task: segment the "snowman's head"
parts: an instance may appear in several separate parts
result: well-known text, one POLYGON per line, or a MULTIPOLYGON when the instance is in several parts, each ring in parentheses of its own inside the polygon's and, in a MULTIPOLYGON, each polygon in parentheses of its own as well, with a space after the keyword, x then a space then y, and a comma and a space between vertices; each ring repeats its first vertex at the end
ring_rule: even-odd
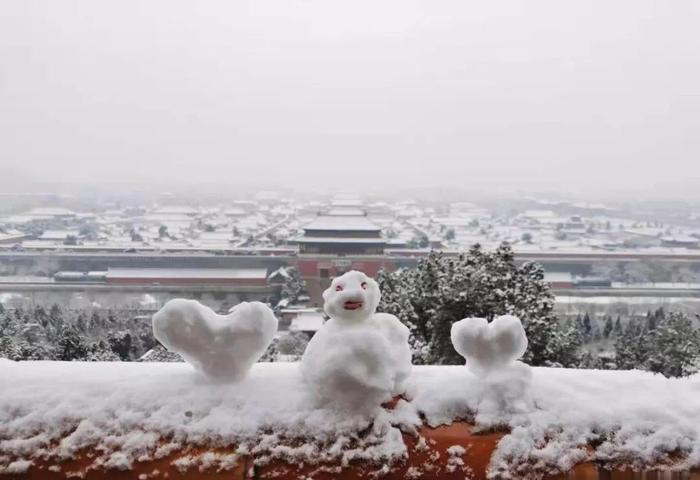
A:
POLYGON ((377 282, 360 271, 350 271, 334 279, 329 288, 323 292, 324 310, 330 317, 347 321, 361 321, 367 319, 375 312, 380 300, 380 291, 377 282))

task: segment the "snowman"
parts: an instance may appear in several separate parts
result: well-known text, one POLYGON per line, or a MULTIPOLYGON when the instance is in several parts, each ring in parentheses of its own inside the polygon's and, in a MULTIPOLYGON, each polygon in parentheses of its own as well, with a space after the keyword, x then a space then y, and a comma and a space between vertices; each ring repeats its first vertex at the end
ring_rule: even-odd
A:
POLYGON ((409 330, 394 315, 375 312, 380 300, 380 290, 376 281, 359 271, 350 271, 333 280, 330 286, 323 294, 325 312, 330 318, 309 342, 301 361, 301 373, 310 390, 318 403, 356 410, 368 407, 375 407, 404 392, 404 384, 411 371, 411 353, 408 343, 409 330))

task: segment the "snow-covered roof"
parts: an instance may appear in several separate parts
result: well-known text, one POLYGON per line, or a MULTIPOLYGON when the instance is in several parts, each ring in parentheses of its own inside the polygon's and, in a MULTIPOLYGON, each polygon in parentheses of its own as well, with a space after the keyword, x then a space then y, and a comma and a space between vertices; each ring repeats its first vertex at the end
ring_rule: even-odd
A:
POLYGON ((342 244, 351 243, 364 244, 362 243, 385 244, 385 239, 378 237, 339 237, 317 236, 305 235, 305 236, 294 239, 295 242, 302 243, 338 243, 342 244))
POLYGON ((322 312, 303 312, 292 319, 289 328, 290 331, 315 332, 319 330, 324 325, 324 318, 322 312))
POLYGON ((380 231, 380 227, 371 222, 364 216, 337 216, 323 215, 317 217, 309 224, 303 227, 306 231, 326 230, 359 231, 380 231))
POLYGON ((155 210, 155 214, 174 215, 194 215, 199 212, 197 209, 187 206, 165 206, 155 210))
POLYGON ((228 242, 234 238, 232 231, 215 231, 213 232, 201 232, 198 239, 201 241, 207 241, 205 242, 214 241, 221 241, 228 242))
POLYGON ((230 216, 243 216, 247 215, 247 213, 245 209, 236 207, 230 207, 232 208, 227 208, 224 212, 225 215, 230 216))
POLYGON ((62 240, 69 236, 79 237, 79 230, 45 230, 39 238, 41 240, 62 240))
POLYGON ((333 208, 326 212, 326 215, 333 216, 365 216, 366 212, 360 208, 342 207, 336 207, 338 208, 333 208))
POLYGON ((76 213, 66 208, 56 207, 41 207, 39 208, 35 208, 29 211, 26 215, 35 216, 47 217, 60 216, 72 216, 76 213))
POLYGON ((267 278, 270 280, 274 279, 279 276, 280 277, 285 280, 291 278, 291 274, 289 272, 289 267, 286 267, 282 266, 270 273, 267 278))
POLYGON ((184 268, 109 268, 107 275, 107 279, 120 278, 188 278, 227 279, 267 279, 267 270, 263 268, 235 269, 201 268, 194 269, 184 268))
MULTIPOLYGON (((502 405, 483 402, 489 387, 462 366, 415 366, 407 387, 406 400, 400 398, 393 408, 380 408, 362 415, 321 408, 308 401, 308 393, 296 363, 257 363, 243 382, 222 385, 204 382, 184 363, 143 363, 15 362, 0 359, 0 468, 23 473, 35 462, 60 462, 89 450, 95 456, 86 460, 98 468, 130 468, 142 461, 198 445, 249 458, 286 460, 296 464, 325 462, 340 465, 350 461, 392 466, 404 459, 410 445, 421 444, 434 427, 470 418, 476 427, 504 431, 491 458, 491 472, 519 478, 527 468, 565 471, 582 461, 655 466, 672 464, 677 469, 700 465, 700 375, 677 380, 639 371, 606 371, 534 368, 531 389, 536 409, 531 411, 520 409, 516 401, 502 405)), ((461 437, 454 435, 451 441, 460 446, 461 437)))
POLYGON ((548 282, 572 282, 573 280, 572 274, 568 272, 545 272, 544 280, 548 282))
POLYGON ((700 239, 692 236, 686 235, 668 235, 670 236, 665 236, 660 239, 665 242, 676 243, 682 243, 695 244, 700 243, 700 239))

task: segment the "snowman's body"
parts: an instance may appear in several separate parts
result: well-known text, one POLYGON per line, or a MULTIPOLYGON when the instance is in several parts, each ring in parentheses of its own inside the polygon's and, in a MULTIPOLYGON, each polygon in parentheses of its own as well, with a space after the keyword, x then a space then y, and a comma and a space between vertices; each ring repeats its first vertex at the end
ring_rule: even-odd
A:
POLYGON ((333 280, 331 286, 324 293, 324 309, 330 318, 312 339, 307 347, 301 362, 302 374, 309 387, 319 401, 355 407, 376 405, 396 395, 403 393, 405 381, 411 370, 411 353, 408 343, 409 330, 395 316, 376 312, 380 296, 379 288, 376 282, 361 272, 351 271, 333 280))

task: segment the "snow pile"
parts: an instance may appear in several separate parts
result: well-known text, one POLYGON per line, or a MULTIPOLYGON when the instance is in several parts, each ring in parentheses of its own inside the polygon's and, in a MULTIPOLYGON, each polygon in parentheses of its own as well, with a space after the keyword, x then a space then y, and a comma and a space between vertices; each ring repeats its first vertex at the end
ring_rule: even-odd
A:
POLYGON ((153 334, 168 350, 180 354, 185 360, 210 378, 222 380, 239 380, 244 377, 252 365, 260 358, 272 341, 277 330, 278 321, 271 309, 260 302, 244 302, 234 307, 227 316, 219 315, 207 307, 194 300, 175 299, 168 302, 153 317, 153 334))
POLYGON ((531 367, 517 360, 525 353, 528 344, 526 334, 520 320, 515 316, 505 315, 495 318, 490 324, 485 318, 466 318, 452 325, 451 338, 455 350, 466 359, 467 369, 479 379, 480 400, 476 407, 478 423, 491 426, 500 425, 507 414, 523 413, 533 409, 530 390, 532 376, 531 367))
POLYGON ((423 415, 428 425, 436 427, 460 419, 475 423, 477 429, 491 429, 496 423, 509 433, 500 442, 491 460, 491 474, 500 478, 523 478, 525 470, 552 473, 570 470, 577 462, 595 461, 605 465, 626 465, 638 468, 668 466, 681 470, 700 466, 700 374, 687 378, 666 378, 661 375, 638 371, 612 371, 561 369, 536 367, 531 369, 531 397, 535 408, 522 411, 516 409, 501 411, 498 416, 483 415, 484 381, 463 367, 451 366, 415 367, 407 388, 408 407, 423 415))
POLYGON ((376 312, 380 297, 378 284, 362 272, 352 271, 334 279, 330 286, 323 294, 325 312, 331 317, 310 341, 302 358, 301 367, 302 374, 311 392, 319 403, 352 410, 370 409, 404 392, 405 382, 411 371, 411 353, 408 342, 408 329, 395 316, 376 312))
MULTIPOLYGON (((41 458, 56 462, 74 457, 89 447, 95 454, 91 468, 128 469, 141 459, 157 459, 198 446, 224 448, 237 455, 252 455, 261 465, 276 458, 295 463, 327 462, 342 465, 357 460, 379 465, 400 460, 407 454, 400 429, 393 427, 390 413, 379 407, 369 414, 356 414, 314 407, 309 400, 296 363, 257 363, 243 380, 232 383, 202 382, 200 377, 183 363, 18 362, 0 361, 0 468, 26 468, 26 462, 41 458)), ((201 466, 203 459, 196 460, 185 455, 176 466, 201 466)))
MULTIPOLYGON (((334 462, 340 466, 356 460, 381 465, 402 460, 408 452, 400 430, 413 434, 425 424, 436 426, 460 420, 475 421, 477 428, 487 428, 479 412, 485 382, 462 366, 415 366, 407 382, 406 397, 392 411, 381 407, 360 414, 318 407, 308 401, 309 392, 295 363, 256 363, 247 377, 237 383, 206 383, 183 363, 15 362, 0 359, 0 469, 23 470, 36 458, 68 459, 92 447, 94 464, 126 468, 143 458, 160 458, 194 445, 227 447, 227 453, 253 457, 258 464, 277 458, 296 463, 334 462)), ((550 471, 570 469, 576 462, 587 460, 608 464, 661 465, 673 463, 676 468, 700 467, 700 375, 677 380, 641 371, 608 371, 532 368, 532 392, 536 410, 503 413, 499 419, 506 432, 492 458, 492 474, 522 478, 524 469, 550 471)), ((457 466, 460 451, 452 449, 453 463, 457 466)))

